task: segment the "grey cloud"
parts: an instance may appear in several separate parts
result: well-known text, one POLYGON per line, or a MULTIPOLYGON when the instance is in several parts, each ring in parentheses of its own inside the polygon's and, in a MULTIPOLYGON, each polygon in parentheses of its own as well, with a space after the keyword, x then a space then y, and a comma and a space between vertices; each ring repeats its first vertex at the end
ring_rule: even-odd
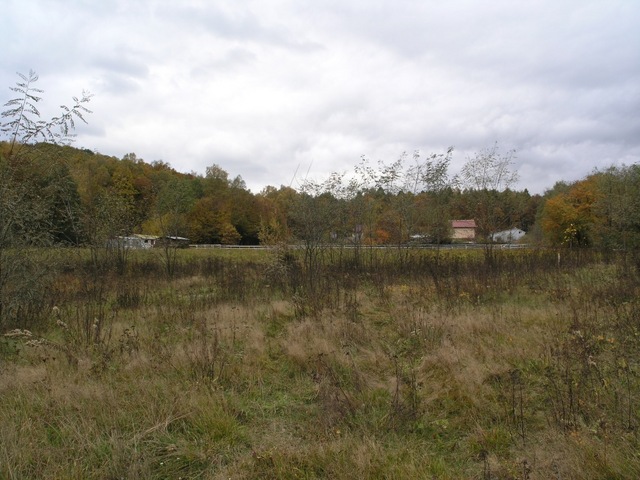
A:
POLYGON ((146 78, 149 74, 149 68, 144 62, 144 52, 134 52, 131 50, 120 47, 115 49, 98 54, 90 59, 91 65, 95 68, 121 75, 133 78, 146 78))
POLYGON ((271 25, 264 22, 260 14, 244 7, 242 3, 236 3, 231 7, 224 9, 210 2, 209 4, 189 5, 177 4, 168 9, 167 14, 171 21, 180 23, 184 28, 191 29, 195 27, 215 37, 219 37, 243 43, 257 43, 304 50, 317 48, 317 45, 299 38, 279 25, 271 25))
POLYGON ((145 80, 148 80, 149 74, 149 67, 144 63, 142 55, 135 56, 128 52, 116 51, 104 53, 90 60, 90 65, 96 72, 96 85, 102 94, 112 94, 121 95, 135 92, 143 88, 145 80))
POLYGON ((218 57, 198 65, 194 66, 191 70, 191 74, 194 78, 205 79, 221 74, 222 71, 226 75, 231 71, 236 72, 243 68, 251 65, 255 63, 258 57, 254 52, 247 48, 233 47, 218 57))
POLYGON ((0 19, 0 39, 4 45, 0 82, 8 86, 15 82, 14 72, 33 68, 57 83, 53 93, 70 91, 61 81, 73 79, 97 91, 90 128, 80 127, 78 142, 95 143, 103 153, 134 151, 148 160, 163 158, 182 171, 203 171, 208 164, 219 163, 233 175, 240 173, 255 191, 267 184, 288 184, 297 167, 314 175, 352 168, 363 154, 374 160, 392 161, 404 151, 438 152, 455 145, 453 168, 460 168, 467 156, 498 141, 504 150, 516 149, 522 187, 541 192, 560 179, 573 180, 614 162, 640 162, 640 60, 638 56, 640 4, 623 0, 579 0, 526 2, 453 0, 445 2, 408 0, 291 2, 286 0, 251 2, 172 2, 157 0, 92 2, 77 0, 63 14, 55 0, 10 1, 5 11, 17 20, 0 19), (40 28, 47 19, 53 23, 50 29, 40 28))

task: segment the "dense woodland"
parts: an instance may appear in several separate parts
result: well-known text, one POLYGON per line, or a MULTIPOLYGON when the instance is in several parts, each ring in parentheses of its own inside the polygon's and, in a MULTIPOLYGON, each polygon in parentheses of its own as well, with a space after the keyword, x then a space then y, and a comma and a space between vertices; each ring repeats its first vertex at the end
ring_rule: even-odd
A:
MULTIPOLYGON (((208 166, 205 175, 180 173, 163 161, 147 162, 131 153, 120 159, 83 149, 46 143, 23 145, 12 151, 9 142, 1 142, 0 149, 2 227, 5 237, 36 244, 84 245, 103 241, 110 236, 137 233, 188 237, 192 243, 253 245, 314 240, 330 243, 360 242, 365 245, 404 244, 419 235, 422 242, 441 243, 450 241, 450 219, 474 218, 478 225, 479 239, 483 240, 496 231, 516 227, 528 232, 527 242, 558 246, 589 246, 609 248, 636 248, 640 239, 640 168, 636 165, 616 167, 594 173, 575 183, 558 183, 541 196, 496 185, 492 188, 476 188, 471 178, 450 177, 447 171, 451 152, 423 158, 417 153, 410 157, 405 154, 392 164, 378 164, 375 168, 365 159, 349 174, 335 174, 322 183, 306 180, 295 188, 270 186, 255 194, 248 190, 240 175, 234 177, 217 165, 208 166)), ((510 158, 494 148, 479 152, 464 168, 478 168, 477 162, 493 162, 509 168, 510 158)))

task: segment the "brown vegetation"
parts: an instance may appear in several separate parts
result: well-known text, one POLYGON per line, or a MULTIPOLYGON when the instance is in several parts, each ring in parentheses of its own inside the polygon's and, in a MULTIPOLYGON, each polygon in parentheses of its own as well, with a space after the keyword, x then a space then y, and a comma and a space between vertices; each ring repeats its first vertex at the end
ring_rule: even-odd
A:
POLYGON ((115 265, 96 273, 88 259, 69 250, 43 302, 51 307, 43 319, 0 338, 0 470, 2 478, 470 478, 495 479, 637 478, 640 474, 638 434, 639 411, 638 270, 628 256, 602 258, 592 251, 497 251, 489 263, 481 253, 391 249, 353 258, 355 250, 323 252, 312 283, 305 279, 303 251, 276 251, 245 260, 241 252, 179 251, 174 276, 168 277, 160 258, 152 252, 135 252, 121 275, 115 265))

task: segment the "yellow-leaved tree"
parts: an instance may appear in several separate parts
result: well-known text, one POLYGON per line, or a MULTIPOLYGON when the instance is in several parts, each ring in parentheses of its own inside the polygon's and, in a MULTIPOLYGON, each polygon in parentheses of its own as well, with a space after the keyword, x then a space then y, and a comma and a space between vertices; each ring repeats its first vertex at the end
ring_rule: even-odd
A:
POLYGON ((591 176, 570 186, 567 191, 558 194, 548 199, 545 204, 542 212, 541 225, 544 235, 548 242, 554 245, 561 245, 570 247, 589 246, 593 244, 593 233, 596 226, 601 220, 595 213, 594 206, 601 196, 595 176, 591 176))

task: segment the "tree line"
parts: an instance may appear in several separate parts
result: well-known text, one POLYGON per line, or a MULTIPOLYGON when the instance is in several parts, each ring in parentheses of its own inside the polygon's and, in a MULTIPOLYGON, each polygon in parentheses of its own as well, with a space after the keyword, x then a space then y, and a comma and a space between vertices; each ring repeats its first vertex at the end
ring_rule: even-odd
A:
POLYGON ((294 188, 269 186, 255 194, 248 190, 240 174, 234 177, 214 163, 203 174, 178 172, 163 161, 146 162, 133 153, 117 158, 68 145, 76 120, 85 121, 90 94, 85 93, 50 120, 41 120, 37 106, 43 92, 34 86, 38 76, 32 72, 11 89, 17 96, 5 104, 0 145, 0 245, 22 244, 98 245, 115 236, 138 234, 182 236, 201 244, 274 244, 286 242, 353 243, 360 245, 406 244, 418 242, 438 244, 452 241, 451 219, 475 219, 479 241, 489 241, 493 232, 516 227, 528 232, 528 241, 567 247, 637 248, 640 230, 640 169, 639 165, 612 167, 574 183, 559 182, 541 196, 513 189, 517 176, 514 166, 515 151, 501 152, 497 144, 471 155, 458 175, 449 172, 453 148, 426 155, 416 151, 389 162, 374 163, 363 157, 351 172, 335 173, 322 181, 304 179, 294 188))

